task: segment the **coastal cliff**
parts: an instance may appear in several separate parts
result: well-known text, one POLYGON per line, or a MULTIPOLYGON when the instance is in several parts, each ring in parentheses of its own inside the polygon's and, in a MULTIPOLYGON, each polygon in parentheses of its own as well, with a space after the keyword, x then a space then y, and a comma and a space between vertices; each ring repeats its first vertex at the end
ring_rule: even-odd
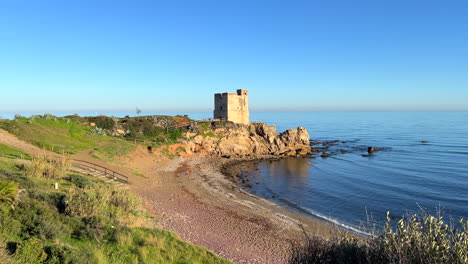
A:
POLYGON ((232 124, 228 124, 221 126, 215 124, 204 133, 187 132, 186 137, 190 139, 187 142, 187 151, 196 152, 203 150, 213 155, 229 158, 233 157, 240 158, 254 158, 260 156, 270 155, 279 156, 303 156, 311 153, 311 149, 309 141, 310 137, 308 132, 303 126, 296 129, 290 129, 278 134, 274 125, 270 126, 262 123, 249 124, 251 125, 232 124))

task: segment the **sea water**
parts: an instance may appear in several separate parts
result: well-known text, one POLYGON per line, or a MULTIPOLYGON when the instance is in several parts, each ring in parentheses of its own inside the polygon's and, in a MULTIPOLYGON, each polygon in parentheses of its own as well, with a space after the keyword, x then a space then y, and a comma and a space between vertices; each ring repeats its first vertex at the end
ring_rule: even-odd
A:
MULTIPOLYGON (((294 210, 335 223, 349 229, 361 230, 374 223, 381 227, 385 220, 386 211, 397 218, 409 213, 441 213, 455 221, 462 217, 468 219, 468 112, 396 112, 251 112, 251 120, 263 122, 276 125, 278 132, 304 125, 308 130, 312 141, 330 141, 339 140, 328 151, 331 157, 323 158, 319 155, 313 159, 285 159, 277 161, 266 161, 258 163, 256 169, 247 172, 253 184, 248 190, 255 194, 274 201, 294 210), (365 158, 368 146, 383 149, 365 158)), ((77 112, 82 116, 105 115, 123 117, 127 115, 135 116, 135 113, 118 112, 77 112)), ((181 113, 143 113, 144 115, 161 114, 185 114, 194 119, 210 118, 212 113, 181 113)), ((2 118, 14 118, 14 113, 0 113, 2 118)), ((60 116, 75 113, 51 113, 60 116)), ((38 113, 20 113, 25 116, 38 113)))
POLYGON ((307 127, 312 141, 336 141, 330 149, 331 156, 323 159, 319 155, 313 159, 290 159, 260 162, 256 170, 250 172, 253 184, 250 191, 256 194, 350 229, 361 230, 376 224, 379 228, 383 225, 387 211, 396 218, 413 213, 441 213, 448 219, 456 221, 462 217, 468 220, 468 112, 326 112, 294 113, 253 113, 251 118, 276 125, 279 131, 300 126, 307 127), (369 156, 366 148, 370 146, 383 149, 369 156))

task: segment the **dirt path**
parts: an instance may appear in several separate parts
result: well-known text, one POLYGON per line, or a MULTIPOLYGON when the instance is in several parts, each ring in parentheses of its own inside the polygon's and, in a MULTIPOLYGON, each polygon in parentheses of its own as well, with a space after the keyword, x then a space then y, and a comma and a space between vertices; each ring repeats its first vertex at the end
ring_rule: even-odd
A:
POLYGON ((35 154, 33 155, 45 154, 51 156, 60 156, 57 154, 46 150, 40 149, 40 148, 22 140, 17 138, 16 136, 4 130, 0 129, 0 143, 6 145, 7 145, 22 151, 28 154, 35 154))

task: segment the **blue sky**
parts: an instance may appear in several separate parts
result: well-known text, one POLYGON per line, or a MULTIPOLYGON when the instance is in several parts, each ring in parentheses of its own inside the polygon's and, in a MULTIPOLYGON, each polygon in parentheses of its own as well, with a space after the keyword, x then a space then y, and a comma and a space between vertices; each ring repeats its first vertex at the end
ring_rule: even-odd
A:
POLYGON ((421 1, 417 0, 367 1, 298 1, 206 0, 188 1, 171 0, 163 1, 101 1, 97 0, 63 1, 38 1, 6 0, 0 2, 0 112, 41 111, 46 112, 57 111, 132 110, 137 106, 146 111, 208 111, 213 109, 213 93, 250 89, 250 108, 257 111, 282 110, 468 110, 468 1, 421 1))

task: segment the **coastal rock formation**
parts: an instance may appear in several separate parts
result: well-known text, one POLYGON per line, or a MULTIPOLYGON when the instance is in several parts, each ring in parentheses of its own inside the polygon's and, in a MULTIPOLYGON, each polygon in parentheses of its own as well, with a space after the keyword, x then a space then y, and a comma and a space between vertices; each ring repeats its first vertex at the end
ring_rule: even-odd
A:
POLYGON ((211 154, 224 157, 255 157, 263 155, 288 156, 301 156, 309 154, 311 150, 308 131, 303 127, 299 127, 296 129, 289 129, 282 133, 275 132, 277 127, 259 123, 247 125, 233 124, 223 127, 213 128, 209 133, 199 133, 187 141, 187 151, 196 152, 202 149, 211 154))

